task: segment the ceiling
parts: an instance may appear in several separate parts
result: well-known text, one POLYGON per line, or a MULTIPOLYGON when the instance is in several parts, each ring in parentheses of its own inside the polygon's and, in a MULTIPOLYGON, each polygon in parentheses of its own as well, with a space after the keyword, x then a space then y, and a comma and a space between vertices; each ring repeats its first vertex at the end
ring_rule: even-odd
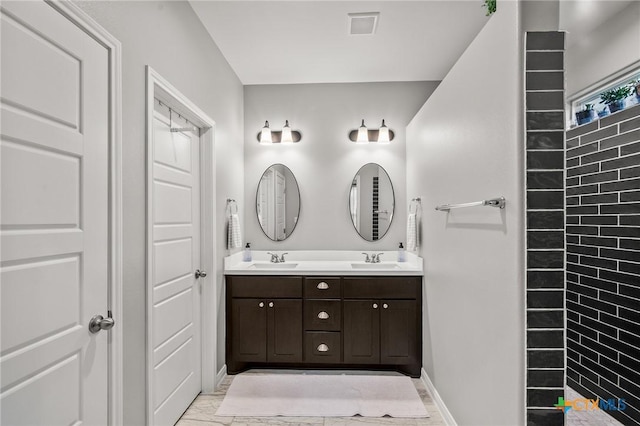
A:
POLYGON ((632 3, 638 0, 565 0, 561 0, 559 7, 559 22, 560 30, 567 31, 567 37, 566 46, 570 47, 574 44, 579 42, 587 35, 595 30, 601 25, 632 3))
POLYGON ((190 0, 192 7, 244 85, 270 84, 361 82, 442 80, 447 73, 488 20, 481 0, 465 1, 442 1, 424 0, 402 1, 241 1, 204 1, 190 0), (348 13, 380 12, 376 34, 348 36, 348 13))

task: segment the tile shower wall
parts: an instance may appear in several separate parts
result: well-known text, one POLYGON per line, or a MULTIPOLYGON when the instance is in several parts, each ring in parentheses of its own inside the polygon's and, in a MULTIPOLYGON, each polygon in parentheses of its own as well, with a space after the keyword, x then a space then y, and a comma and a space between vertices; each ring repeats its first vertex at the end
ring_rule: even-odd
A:
POLYGON ((526 191, 527 267, 526 316, 527 338, 527 370, 526 385, 527 425, 564 425, 564 415, 562 411, 555 409, 554 405, 564 393, 564 244, 564 74, 563 70, 564 32, 528 32, 526 37, 525 80, 526 104, 526 191))
POLYGON ((566 236, 567 246, 567 384, 587 398, 625 398, 627 405, 624 411, 609 413, 625 424, 640 423, 640 105, 568 131, 566 137, 567 187, 566 192, 567 214, 566 236))

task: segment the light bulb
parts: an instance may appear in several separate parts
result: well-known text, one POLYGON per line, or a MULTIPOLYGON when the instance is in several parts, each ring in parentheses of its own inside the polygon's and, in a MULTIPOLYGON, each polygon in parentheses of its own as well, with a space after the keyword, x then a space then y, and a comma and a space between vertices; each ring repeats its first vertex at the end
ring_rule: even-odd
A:
POLYGON ((288 121, 287 119, 285 125, 282 129, 281 143, 293 143, 293 141, 291 129, 289 125, 288 121))
POLYGON ((365 144, 369 143, 368 134, 368 130, 365 125, 364 123, 364 119, 363 118, 361 126, 359 127, 356 142, 358 144, 365 144))
POLYGON ((389 129, 386 125, 384 120, 383 118, 381 127, 379 129, 377 142, 383 144, 389 144, 390 142, 390 138, 389 129))
POLYGON ((265 126, 262 128, 260 136, 260 144, 270 144, 272 143, 272 139, 271 130, 270 130, 268 121, 265 121, 265 126))

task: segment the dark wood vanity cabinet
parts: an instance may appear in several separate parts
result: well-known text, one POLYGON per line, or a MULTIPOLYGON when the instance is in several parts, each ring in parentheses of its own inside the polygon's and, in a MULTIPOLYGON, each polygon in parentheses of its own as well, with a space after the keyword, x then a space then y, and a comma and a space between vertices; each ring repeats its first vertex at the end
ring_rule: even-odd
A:
POLYGON ((348 368, 394 369, 416 377, 420 375, 422 352, 421 310, 422 302, 421 277, 312 277, 274 276, 241 276, 229 275, 227 279, 227 335, 226 356, 228 373, 233 374, 251 367, 348 368))
POLYGON ((302 311, 302 281, 300 277, 255 277, 227 276, 227 352, 228 368, 233 369, 235 364, 252 363, 295 363, 302 362, 303 356, 302 311))
POLYGON ((344 320, 343 328, 344 342, 344 362, 358 364, 402 365, 412 375, 419 375, 421 361, 421 287, 419 278, 411 277, 354 277, 344 279, 344 292, 343 296, 344 320))

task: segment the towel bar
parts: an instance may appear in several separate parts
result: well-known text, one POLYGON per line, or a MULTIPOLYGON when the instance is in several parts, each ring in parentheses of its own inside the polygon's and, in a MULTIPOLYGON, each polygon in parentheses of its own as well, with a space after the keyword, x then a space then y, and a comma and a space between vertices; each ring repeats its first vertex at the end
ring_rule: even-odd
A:
POLYGON ((452 209, 471 207, 480 206, 486 206, 497 207, 501 209, 505 209, 506 201, 504 197, 499 197, 497 198, 489 199, 480 201, 467 203, 457 204, 448 204, 437 206, 434 210, 441 211, 448 211, 452 209))

